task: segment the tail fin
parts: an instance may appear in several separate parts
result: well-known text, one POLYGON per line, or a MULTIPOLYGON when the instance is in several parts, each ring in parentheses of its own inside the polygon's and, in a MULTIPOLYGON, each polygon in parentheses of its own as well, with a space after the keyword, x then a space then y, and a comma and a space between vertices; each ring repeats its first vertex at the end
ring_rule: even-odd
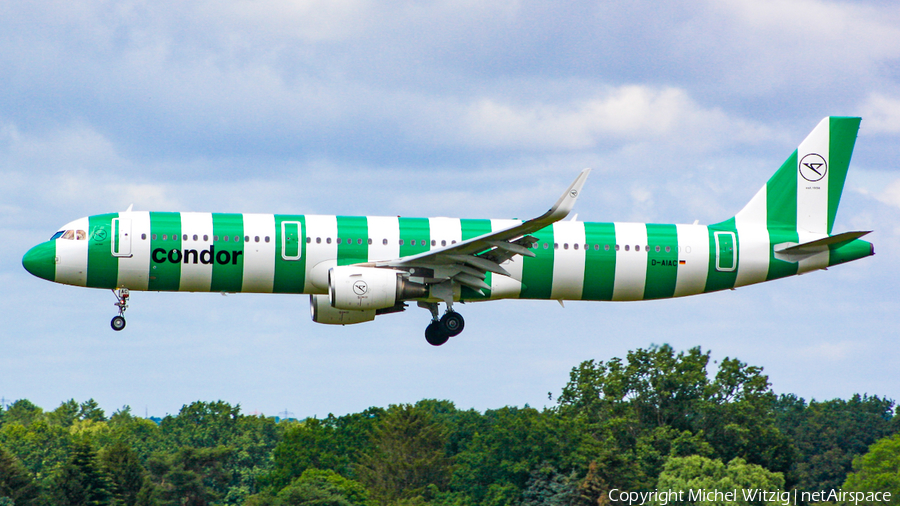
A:
POLYGON ((801 242, 830 235, 832 230, 861 119, 857 117, 827 117, 822 120, 749 203, 735 217, 738 222, 764 224, 770 230, 797 231, 801 242))

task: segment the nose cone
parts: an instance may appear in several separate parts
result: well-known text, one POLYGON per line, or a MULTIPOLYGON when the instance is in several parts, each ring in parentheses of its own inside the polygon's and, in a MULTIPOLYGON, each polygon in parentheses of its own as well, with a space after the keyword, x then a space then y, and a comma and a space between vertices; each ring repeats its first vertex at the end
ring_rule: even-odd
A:
POLYGON ((23 257, 22 262, 25 269, 33 275, 47 280, 54 281, 56 270, 55 262, 56 250, 54 241, 50 241, 38 245, 29 250, 23 257))

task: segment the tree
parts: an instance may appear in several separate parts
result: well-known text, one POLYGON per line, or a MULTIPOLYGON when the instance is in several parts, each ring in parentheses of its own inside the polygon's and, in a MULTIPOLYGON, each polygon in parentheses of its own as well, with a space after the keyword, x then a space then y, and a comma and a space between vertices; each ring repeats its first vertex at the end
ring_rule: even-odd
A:
POLYGON ((708 455, 726 462, 738 457, 777 471, 786 471, 793 462, 794 451, 788 438, 778 430, 775 421, 774 403, 775 397, 761 368, 747 365, 736 359, 725 358, 720 364, 713 381, 707 376, 710 354, 697 347, 676 354, 668 344, 629 352, 625 362, 617 357, 605 362, 586 361, 572 370, 569 381, 558 399, 560 415, 581 424, 584 432, 594 441, 584 441, 578 451, 582 461, 596 461, 610 486, 631 489, 651 488, 666 458, 694 453, 708 455))
POLYGON ((80 404, 79 409, 78 416, 80 420, 90 420, 96 422, 101 422, 106 421, 105 413, 99 406, 99 404, 92 398, 80 404))
POLYGON ((429 411, 409 405, 390 406, 372 435, 370 452, 363 456, 359 464, 358 475, 377 499, 384 504, 400 499, 407 499, 422 495, 431 484, 439 488, 446 486, 449 479, 450 462, 445 453, 447 441, 445 428, 435 420, 429 411))
POLYGON ((137 504, 143 506, 166 506, 170 505, 187 506, 205 506, 221 498, 230 478, 226 463, 234 450, 227 447, 205 448, 184 447, 172 454, 155 454, 148 462, 149 475, 138 495, 137 504))
MULTIPOLYGON (((673 457, 667 460, 663 471, 659 477, 656 490, 682 492, 677 503, 701 506, 725 506, 778 504, 782 501, 766 502, 757 495, 750 499, 745 497, 744 492, 765 491, 775 492, 784 490, 784 480, 781 473, 773 473, 758 465, 750 464, 739 458, 734 459, 726 465, 722 461, 699 456, 673 457), (691 500, 690 490, 700 490, 708 493, 737 491, 732 501, 722 498, 705 496, 699 500, 691 500)), ((672 497, 650 501, 655 506, 673 502, 672 497)))
POLYGON ((21 505, 29 505, 34 504, 38 496, 38 489, 34 482, 33 477, 15 456, 0 445, 0 499, 6 498, 12 501, 12 504, 21 505))
MULTIPOLYGON (((890 437, 882 439, 871 445, 867 453, 854 459, 852 466, 854 471, 847 478, 842 487, 844 491, 869 493, 870 492, 891 492, 891 502, 900 499, 900 432, 890 437)), ((883 501, 875 501, 865 500, 858 503, 869 505, 884 504, 883 501)))
POLYGON ((107 476, 109 483, 109 491, 116 504, 132 506, 136 503, 139 492, 143 485, 146 471, 141 464, 135 451, 122 441, 117 441, 110 446, 101 451, 99 455, 100 466, 107 476))
POLYGON ((779 429, 791 438, 799 451, 797 461, 790 470, 789 484, 795 482, 800 490, 823 490, 839 488, 852 468, 854 458, 865 453, 874 442, 895 432, 897 426, 892 423, 894 402, 875 396, 863 396, 855 395, 849 400, 836 399, 822 402, 810 401, 808 406, 804 400, 793 395, 783 395, 775 402, 779 429))
POLYGON ((8 407, 4 416, 4 424, 8 424, 17 423, 23 426, 27 426, 41 417, 43 413, 43 410, 26 399, 21 399, 14 402, 8 407))
POLYGON ((98 465, 96 452, 89 442, 76 443, 68 462, 53 475, 50 497, 54 505, 67 506, 105 505, 109 503, 108 483, 105 475, 98 465))
POLYGON ((367 506, 371 504, 366 489, 356 481, 350 480, 332 471, 313 469, 308 469, 298 478, 278 493, 272 506, 314 505, 319 506, 367 506))

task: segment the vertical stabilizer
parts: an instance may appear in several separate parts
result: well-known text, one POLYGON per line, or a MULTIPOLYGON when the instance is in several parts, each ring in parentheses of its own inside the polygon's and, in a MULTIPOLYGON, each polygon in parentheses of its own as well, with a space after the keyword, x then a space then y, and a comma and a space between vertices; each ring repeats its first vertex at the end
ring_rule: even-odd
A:
POLYGON ((750 202, 736 216, 736 220, 758 224, 764 222, 768 230, 796 231, 802 242, 829 235, 832 230, 861 118, 851 117, 827 117, 820 122, 750 202))

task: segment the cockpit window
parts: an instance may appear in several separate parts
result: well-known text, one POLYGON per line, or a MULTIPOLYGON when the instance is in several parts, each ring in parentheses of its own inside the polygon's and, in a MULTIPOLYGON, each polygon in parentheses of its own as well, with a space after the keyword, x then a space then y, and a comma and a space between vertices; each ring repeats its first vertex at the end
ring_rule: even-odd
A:
POLYGON ((74 240, 75 235, 73 230, 68 230, 62 235, 62 239, 70 240, 74 240))
POLYGON ((77 230, 76 233, 76 240, 85 240, 86 238, 86 232, 83 230, 77 230))
POLYGON ((50 239, 51 241, 59 238, 66 232, 64 231, 57 231, 50 239))

